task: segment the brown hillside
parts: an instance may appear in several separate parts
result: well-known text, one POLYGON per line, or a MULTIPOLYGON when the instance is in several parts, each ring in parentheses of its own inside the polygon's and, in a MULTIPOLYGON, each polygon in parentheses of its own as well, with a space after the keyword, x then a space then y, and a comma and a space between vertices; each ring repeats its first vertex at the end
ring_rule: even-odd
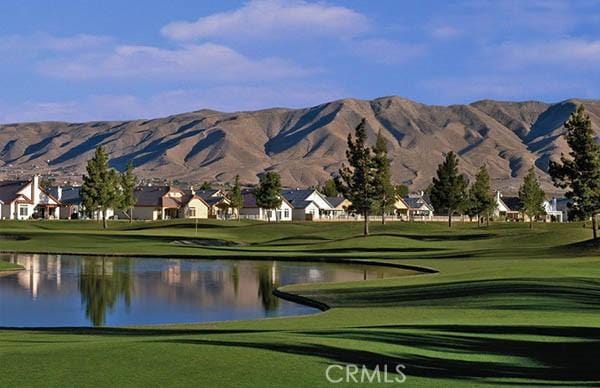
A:
POLYGON ((0 164, 3 176, 53 171, 61 177, 80 176, 95 147, 101 144, 109 151, 114 166, 121 169, 130 159, 135 163, 139 176, 193 181, 230 181, 238 173, 244 183, 254 183, 261 172, 272 169, 279 171, 286 186, 306 186, 322 182, 338 169, 345 159, 346 137, 362 117, 366 117, 371 141, 380 129, 388 140, 395 180, 409 184, 415 189, 427 187, 444 153, 453 150, 459 154, 462 168, 470 178, 483 162, 488 165, 496 187, 515 192, 527 170, 534 163, 548 191, 555 191, 545 171, 549 160, 567 151, 562 125, 579 102, 583 103, 592 117, 595 131, 600 134, 600 100, 570 100, 559 103, 479 101, 468 105, 429 106, 398 97, 385 97, 370 101, 351 99, 340 100, 305 109, 269 109, 252 112, 226 113, 204 110, 151 120, 77 123, 46 122, 0 125, 0 164))

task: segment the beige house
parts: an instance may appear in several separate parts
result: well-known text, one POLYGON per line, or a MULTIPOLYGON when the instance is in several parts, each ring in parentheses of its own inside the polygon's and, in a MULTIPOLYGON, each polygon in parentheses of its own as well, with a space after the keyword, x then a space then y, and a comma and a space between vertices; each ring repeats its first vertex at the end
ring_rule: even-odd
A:
POLYGON ((403 220, 407 220, 409 216, 409 206, 406 201, 402 198, 398 197, 395 203, 394 204, 394 212, 397 217, 403 220))
POLYGON ((189 193, 185 193, 181 190, 170 186, 144 186, 136 188, 134 193, 136 200, 136 204, 133 209, 133 218, 145 220, 163 220, 179 218, 204 219, 209 218, 209 213, 210 207, 201 197, 196 195, 193 191, 189 193))
POLYGON ((188 195, 187 198, 190 198, 186 201, 184 196, 184 205, 182 209, 180 209, 179 216, 178 218, 203 219, 209 218, 209 207, 205 201, 202 198, 195 195, 188 195))
POLYGON ((226 193, 218 189, 213 189, 209 190, 200 190, 195 192, 195 195, 203 199, 209 206, 208 218, 221 219, 228 219, 237 218, 237 210, 231 207, 231 201, 227 198, 226 193))
POLYGON ((332 208, 333 218, 342 218, 350 216, 350 207, 352 204, 352 202, 342 196, 337 196, 335 197, 326 197, 327 201, 331 204, 332 208))

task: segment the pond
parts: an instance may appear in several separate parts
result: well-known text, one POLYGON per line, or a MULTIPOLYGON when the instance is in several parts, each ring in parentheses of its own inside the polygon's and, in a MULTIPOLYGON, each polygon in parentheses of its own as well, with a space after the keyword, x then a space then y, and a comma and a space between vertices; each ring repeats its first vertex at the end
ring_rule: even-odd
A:
POLYGON ((274 296, 271 292, 277 287, 289 284, 313 282, 333 282, 371 279, 402 275, 407 272, 393 268, 365 265, 312 262, 186 259, 150 258, 106 258, 70 255, 13 254, 0 256, 0 259, 25 266, 25 270, 15 273, 0 275, 0 326, 9 327, 105 326, 205 322, 309 314, 319 311, 314 308, 287 301, 274 296))

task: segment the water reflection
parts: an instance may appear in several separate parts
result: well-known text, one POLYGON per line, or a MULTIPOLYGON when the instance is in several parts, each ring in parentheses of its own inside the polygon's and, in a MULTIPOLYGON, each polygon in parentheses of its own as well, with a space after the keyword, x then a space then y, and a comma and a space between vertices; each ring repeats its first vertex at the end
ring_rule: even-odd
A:
POLYGON ((91 326, 201 322, 313 313, 312 308, 281 300, 273 295, 273 290, 280 286, 293 283, 346 281, 403 275, 403 271, 384 268, 339 264, 263 261, 152 259, 141 258, 87 257, 64 255, 19 255, 0 255, 0 259, 23 265, 27 270, 0 277, 0 326, 91 326))
POLYGON ((85 312, 86 316, 94 326, 100 326, 105 323, 107 310, 112 310, 119 298, 122 298, 127 308, 130 306, 132 290, 133 284, 131 280, 131 275, 130 260, 124 259, 127 265, 127 268, 114 267, 112 259, 103 258, 99 260, 95 258, 84 257, 81 261, 81 269, 79 279, 79 288, 82 303, 85 307, 85 312))
POLYGON ((22 255, 18 260, 16 255, 11 256, 10 262, 22 265, 26 270, 16 274, 18 284, 23 288, 30 291, 32 299, 36 299, 38 295, 40 285, 42 282, 49 281, 54 283, 57 290, 61 288, 61 255, 54 255, 48 256, 43 259, 38 255, 22 255), (43 274, 47 274, 44 278, 43 274))
POLYGON ((261 299, 262 304, 266 312, 274 311, 278 308, 279 298, 273 295, 273 290, 280 286, 277 281, 276 273, 275 262, 269 264, 261 263, 258 264, 258 295, 261 299))

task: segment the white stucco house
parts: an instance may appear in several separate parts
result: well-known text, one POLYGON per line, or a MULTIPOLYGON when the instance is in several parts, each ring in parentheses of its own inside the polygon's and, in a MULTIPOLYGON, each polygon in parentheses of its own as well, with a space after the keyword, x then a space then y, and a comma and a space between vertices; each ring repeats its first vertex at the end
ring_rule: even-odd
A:
POLYGON ((46 192, 40 185, 40 177, 36 175, 30 181, 1 181, 0 184, 1 219, 17 220, 38 219, 55 219, 59 218, 59 211, 60 201, 56 198, 46 192))
MULTIPOLYGON (((101 220, 103 216, 101 211, 97 210, 89 214, 83 205, 83 200, 81 194, 81 186, 55 186, 57 187, 52 187, 47 190, 50 195, 59 200, 60 204, 59 211, 59 219, 88 219, 101 220)), ((106 210, 106 217, 110 219, 116 216, 114 209, 110 208, 106 210)))
POLYGON ((251 219, 265 221, 292 221, 293 206, 283 197, 281 204, 277 209, 266 209, 258 206, 254 194, 249 191, 243 192, 243 205, 240 211, 240 218, 251 219))
POLYGON ((564 222, 568 220, 568 199, 564 198, 563 199, 559 199, 555 198, 543 201, 543 206, 546 213, 546 220, 553 222, 564 222))
POLYGON ((323 219, 332 219, 337 215, 338 211, 327 199, 324 195, 314 189, 292 189, 288 190, 283 190, 282 195, 293 207, 293 220, 304 221, 317 221, 323 219))
POLYGON ((409 220, 416 221, 432 221, 434 214, 434 209, 425 196, 423 192, 411 194, 403 199, 402 198, 403 204, 398 204, 400 212, 404 211, 409 220), (402 209, 403 206, 406 206, 406 210, 402 209))

